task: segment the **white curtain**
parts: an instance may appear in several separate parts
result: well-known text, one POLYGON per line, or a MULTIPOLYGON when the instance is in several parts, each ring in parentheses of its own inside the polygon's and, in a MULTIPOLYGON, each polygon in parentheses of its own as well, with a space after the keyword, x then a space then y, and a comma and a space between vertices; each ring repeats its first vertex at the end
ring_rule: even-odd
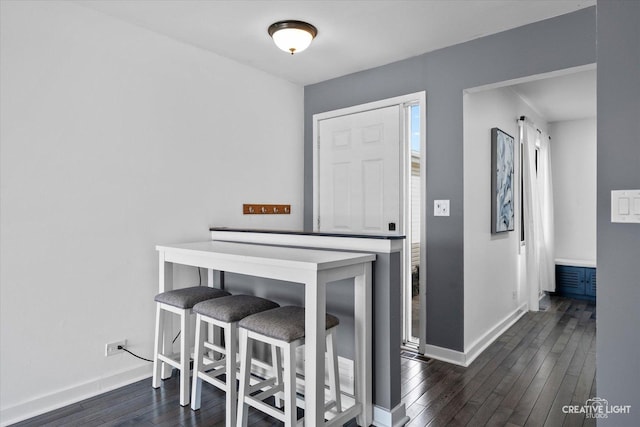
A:
POLYGON ((522 140, 523 158, 523 195, 527 281, 529 289, 529 305, 531 310, 537 311, 539 307, 539 296, 541 291, 555 291, 555 267, 553 217, 553 201, 549 139, 536 130, 533 124, 520 120, 522 140))
POLYGON ((538 168, 537 178, 538 178, 539 197, 541 208, 541 234, 539 238, 540 244, 540 290, 554 292, 555 290, 555 271, 554 228, 554 212, 552 182, 550 142, 550 137, 543 132, 539 136, 540 138, 538 168))

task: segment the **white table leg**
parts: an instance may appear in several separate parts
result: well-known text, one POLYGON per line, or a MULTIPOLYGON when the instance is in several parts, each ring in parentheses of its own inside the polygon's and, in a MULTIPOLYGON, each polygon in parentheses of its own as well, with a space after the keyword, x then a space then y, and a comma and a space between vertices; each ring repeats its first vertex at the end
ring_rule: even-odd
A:
POLYGON ((212 269, 207 269, 207 286, 210 287, 215 287, 214 284, 214 270, 212 269))
POLYGON ((326 313, 326 284, 320 277, 316 277, 313 281, 305 283, 305 425, 314 426, 324 425, 324 360, 326 313))
POLYGON ((371 263, 369 262, 364 264, 364 274, 354 277, 354 310, 355 332, 356 341, 355 354, 357 362, 356 385, 356 398, 363 406, 362 415, 357 418, 357 423, 362 426, 369 426, 373 420, 372 385, 372 298, 371 263))
POLYGON ((173 290, 173 263, 169 262, 165 262, 165 255, 164 251, 159 251, 159 293, 164 293, 162 292, 173 290))
POLYGON ((225 289, 224 282, 224 277, 225 273, 226 272, 212 269, 207 269, 207 286, 216 288, 221 289, 225 289))

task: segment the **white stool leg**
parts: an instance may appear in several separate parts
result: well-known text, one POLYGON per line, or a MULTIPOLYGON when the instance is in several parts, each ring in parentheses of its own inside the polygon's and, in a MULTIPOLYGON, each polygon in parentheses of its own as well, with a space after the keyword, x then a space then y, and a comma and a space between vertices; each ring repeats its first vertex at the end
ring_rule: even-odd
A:
POLYGON ((295 353, 296 345, 288 343, 283 346, 284 358, 284 413, 285 419, 284 421, 285 427, 294 427, 297 423, 296 387, 296 372, 295 353))
POLYGON ((190 337, 190 329, 189 314, 190 310, 186 310, 180 314, 181 328, 180 353, 180 405, 185 406, 189 404, 190 397, 189 394, 190 368, 190 353, 189 349, 190 337))
POLYGON ((157 355, 162 353, 164 330, 164 318, 163 311, 160 307, 160 304, 156 304, 156 314, 155 337, 153 369, 152 388, 160 388, 161 373, 164 363, 160 362, 157 355))
POLYGON ((335 337, 334 337, 333 329, 326 334, 326 341, 327 351, 329 358, 328 362, 329 380, 331 399, 336 403, 337 413, 341 413, 342 411, 341 395, 339 379, 339 375, 337 355, 335 351, 335 337))
POLYGON ((250 379, 252 352, 252 348, 249 342, 247 331, 244 329, 239 329, 240 365, 240 380, 238 396, 237 420, 236 423, 238 427, 247 427, 248 410, 248 406, 245 402, 245 397, 248 392, 250 379))
MULTIPOLYGON (((280 350, 276 345, 271 345, 272 355, 271 354, 272 360, 273 377, 276 378, 276 383, 278 387, 282 387, 282 383, 283 379, 282 374, 282 358, 280 350)), ((275 403, 276 408, 282 408, 283 403, 280 392, 274 395, 275 403)))
POLYGON ((236 371, 237 367, 236 356, 236 352, 238 336, 238 328, 237 323, 232 323, 224 327, 225 337, 226 359, 226 426, 233 426, 236 424, 237 408, 237 398, 236 371))
POLYGON ((192 410, 198 410, 201 406, 201 400, 202 380, 199 376, 199 374, 203 369, 204 343, 206 331, 202 330, 205 323, 202 319, 201 315, 197 313, 196 320, 195 340, 194 363, 192 384, 191 407, 192 410))

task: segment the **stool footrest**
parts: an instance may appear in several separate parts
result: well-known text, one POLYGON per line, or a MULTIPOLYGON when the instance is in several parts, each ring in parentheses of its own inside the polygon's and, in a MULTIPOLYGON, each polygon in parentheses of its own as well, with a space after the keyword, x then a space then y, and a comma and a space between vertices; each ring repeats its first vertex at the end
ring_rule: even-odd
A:
POLYGON ((203 364, 200 369, 203 371, 209 371, 213 369, 224 369, 226 372, 226 360, 224 359, 214 360, 207 357, 203 357, 203 364))
POLYGON ((342 426, 348 421, 360 415, 361 413, 361 407, 362 407, 360 403, 356 403, 355 405, 347 409, 344 409, 340 414, 335 414, 335 412, 331 413, 336 415, 329 420, 325 422, 325 427, 330 426, 342 426))
POLYGON ((203 344, 206 349, 212 350, 220 354, 224 354, 226 353, 226 349, 223 347, 213 343, 206 341, 203 344))
POLYGON ((251 396, 245 396, 245 403, 246 403, 262 412, 267 414, 279 420, 284 422, 285 420, 284 416, 284 412, 276 408, 269 405, 261 400, 251 396))
MULTIPOLYGON (((324 409, 326 413, 332 409, 337 407, 337 402, 333 400, 329 401, 326 401, 324 409)), ((305 403, 304 396, 300 397, 298 394, 296 397, 296 404, 298 408, 305 409, 305 403)), ((333 412, 336 413, 338 412, 333 412)))
POLYGON ((172 354, 168 355, 162 354, 158 354, 157 356, 160 361, 168 364, 177 369, 180 369, 180 363, 179 354, 172 354))
MULTIPOLYGON (((252 394, 259 390, 265 389, 265 388, 269 387, 269 391, 273 389, 276 382, 276 378, 270 378, 266 380, 261 380, 256 383, 250 386, 248 390, 249 394, 252 394)), ((272 395, 276 393, 282 389, 281 387, 277 387, 273 393, 264 395, 263 399, 272 395)), ((260 396, 266 392, 265 390, 260 396)), ((254 378, 256 377, 251 377, 254 378)))
POLYGON ((226 382, 221 380, 216 377, 218 376, 212 376, 202 372, 198 372, 197 377, 218 388, 224 391, 226 391, 226 382))

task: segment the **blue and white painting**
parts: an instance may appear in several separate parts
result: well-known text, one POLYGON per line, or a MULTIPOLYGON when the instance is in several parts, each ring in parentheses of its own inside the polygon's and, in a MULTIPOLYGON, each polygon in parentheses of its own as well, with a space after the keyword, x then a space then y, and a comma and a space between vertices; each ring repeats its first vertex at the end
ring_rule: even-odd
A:
POLYGON ((492 189, 495 197, 493 198, 494 208, 492 209, 494 225, 491 230, 496 233, 514 230, 514 192, 513 188, 514 170, 514 138, 497 128, 492 128, 493 155, 493 159, 495 177, 493 181, 494 185, 492 189))

